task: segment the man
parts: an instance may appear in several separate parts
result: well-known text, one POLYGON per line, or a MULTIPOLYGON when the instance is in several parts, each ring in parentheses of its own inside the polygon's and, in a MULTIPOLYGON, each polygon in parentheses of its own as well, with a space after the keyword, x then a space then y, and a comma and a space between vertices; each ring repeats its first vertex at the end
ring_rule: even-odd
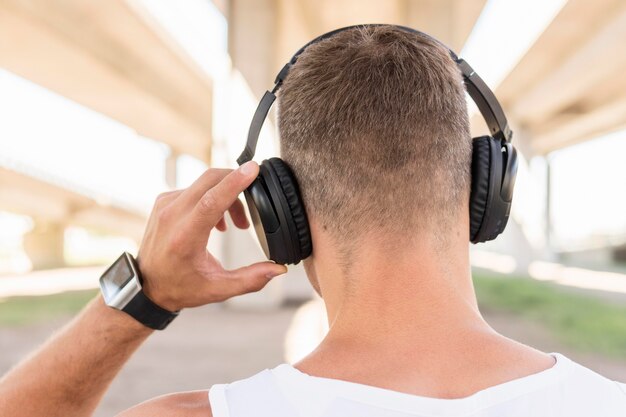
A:
MULTIPOLYGON (((347 30, 309 47, 290 71, 279 96, 279 123, 283 159, 291 166, 299 182, 311 229, 314 253, 304 261, 308 277, 326 305, 330 330, 317 349, 294 366, 282 365, 231 385, 216 385, 207 391, 172 394, 149 401, 120 414, 126 417, 157 416, 393 416, 626 416, 626 387, 606 379, 558 354, 543 353, 498 334, 480 316, 471 280, 468 249, 471 142, 461 74, 445 49, 431 40, 390 27, 347 30)), ((237 170, 208 170, 190 188, 158 197, 137 257, 147 298, 168 311, 206 304, 262 288, 270 279, 287 271, 285 267, 267 261, 226 272, 205 249, 210 230, 224 228, 223 217, 227 209, 237 227, 248 227, 238 196, 258 175, 258 166, 250 161, 237 170)), ((0 414, 4 416, 86 416, 92 413, 111 380, 151 330, 126 313, 108 308, 99 296, 67 327, 40 350, 5 376, 0 385, 0 414)))

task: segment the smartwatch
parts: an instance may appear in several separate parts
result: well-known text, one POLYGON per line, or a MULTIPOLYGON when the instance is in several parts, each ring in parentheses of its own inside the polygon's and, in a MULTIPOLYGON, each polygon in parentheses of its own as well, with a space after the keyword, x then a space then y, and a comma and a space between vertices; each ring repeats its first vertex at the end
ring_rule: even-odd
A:
POLYGON ((99 280, 101 291, 105 302, 108 306, 125 312, 144 325, 155 330, 161 330, 166 328, 172 320, 178 316, 179 312, 171 312, 157 305, 146 296, 142 289, 142 278, 136 261, 133 256, 125 251, 104 273, 99 280))

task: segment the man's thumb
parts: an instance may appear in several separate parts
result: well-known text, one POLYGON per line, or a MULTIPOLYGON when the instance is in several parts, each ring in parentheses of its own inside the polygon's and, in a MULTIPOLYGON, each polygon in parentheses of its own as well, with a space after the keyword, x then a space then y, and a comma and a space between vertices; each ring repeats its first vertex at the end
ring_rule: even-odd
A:
POLYGON ((259 291, 273 278, 287 272, 287 267, 283 265, 272 263, 274 262, 260 262, 248 266, 229 271, 229 275, 234 279, 238 281, 241 294, 259 291))

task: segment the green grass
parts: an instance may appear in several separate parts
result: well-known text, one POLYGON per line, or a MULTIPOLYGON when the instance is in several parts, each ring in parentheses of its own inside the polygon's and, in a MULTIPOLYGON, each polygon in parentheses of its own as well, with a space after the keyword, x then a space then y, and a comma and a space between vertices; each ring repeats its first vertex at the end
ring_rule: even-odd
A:
MULTIPOLYGON (((626 359, 626 307, 604 301, 598 298, 568 290, 551 284, 523 278, 509 278, 482 276, 475 276, 474 281, 481 310, 485 312, 504 312, 519 315, 542 324, 561 342, 577 350, 595 352, 619 358, 626 359)), ((71 292, 47 296, 15 297, 0 301, 0 326, 16 326, 38 322, 75 314, 91 299, 96 295, 97 290, 71 292)))
POLYGON ((605 301, 595 297, 577 293, 551 284, 523 278, 509 278, 477 276, 474 281, 479 303, 483 311, 501 311, 517 314, 541 323, 563 343, 575 349, 582 351, 595 352, 619 358, 626 358, 626 307, 605 301))
POLYGON ((16 326, 34 323, 48 320, 64 316, 73 315, 79 311, 97 294, 97 290, 89 290, 87 291, 76 291, 59 294, 43 296, 35 296, 13 297, 2 300, 0 300, 0 326, 16 326))

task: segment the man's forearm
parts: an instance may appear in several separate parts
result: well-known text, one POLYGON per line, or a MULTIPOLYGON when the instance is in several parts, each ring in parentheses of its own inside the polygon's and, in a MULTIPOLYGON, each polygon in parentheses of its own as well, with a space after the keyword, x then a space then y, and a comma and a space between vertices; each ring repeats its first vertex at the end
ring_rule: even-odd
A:
MULTIPOLYGON (((269 261, 256 263, 232 270, 226 270, 207 250, 208 235, 216 228, 224 228, 223 217, 228 211, 236 227, 245 228, 249 226, 242 203, 237 197, 258 177, 259 167, 250 160, 235 171, 209 169, 188 188, 162 194, 157 200, 148 221, 138 257, 144 295, 163 308, 174 311, 223 301, 232 297, 259 290, 274 277, 287 272, 286 267, 269 261)), ((0 381, 0 416, 22 417, 47 416, 81 417, 90 416, 112 380, 131 355, 149 335, 152 331, 124 313, 105 306, 101 297, 97 297, 78 317, 32 356, 25 360, 0 381)), ((204 413, 208 404, 202 404, 204 413)))
POLYGON ((47 416, 81 417, 91 415, 112 380, 131 355, 151 333, 152 331, 122 312, 107 307, 99 295, 69 324, 33 355, 10 372, 0 382, 0 416, 22 417, 47 416))

